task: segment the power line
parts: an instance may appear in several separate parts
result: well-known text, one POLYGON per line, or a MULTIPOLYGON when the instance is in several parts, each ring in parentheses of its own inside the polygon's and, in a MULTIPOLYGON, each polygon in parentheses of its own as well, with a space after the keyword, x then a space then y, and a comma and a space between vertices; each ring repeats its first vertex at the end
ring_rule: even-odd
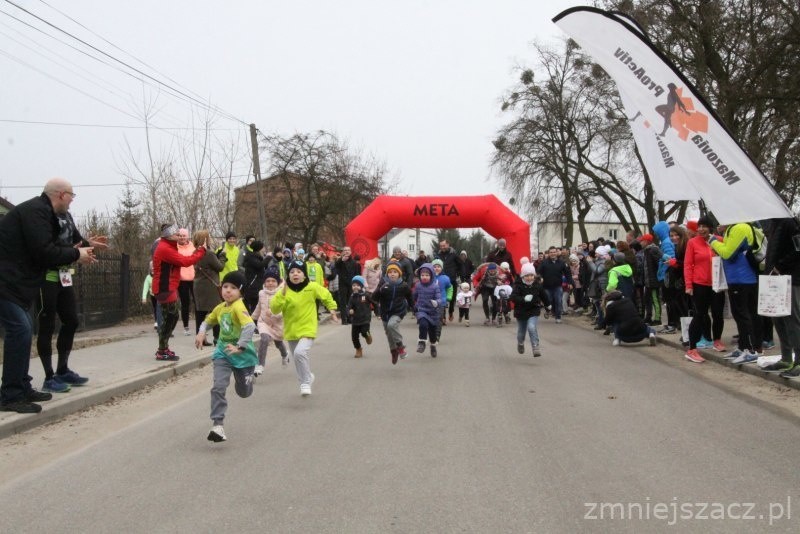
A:
POLYGON ((9 4, 58 31, 66 35, 108 58, 116 62, 166 88, 179 94, 201 106, 209 110, 218 112, 230 119, 240 123, 246 126, 250 124, 218 108, 214 109, 209 105, 202 101, 166 83, 155 78, 135 67, 113 56, 55 25, 13 2, 10 0, 4 0, 9 4))
POLYGON ((0 122, 22 124, 79 127, 111 128, 114 129, 143 129, 152 128, 161 130, 198 131, 240 131, 240 128, 207 128, 185 127, 164 127, 152 125, 148 126, 115 125, 105 124, 97 124, 75 123, 61 122, 33 121, 9 119, 0 119, 0 122))
MULTIPOLYGON (((192 182, 201 181, 224 180, 231 178, 250 178, 252 173, 248 172, 247 174, 242 174, 226 176, 216 176, 204 178, 192 178, 169 180, 172 182, 192 182)), ((113 187, 117 187, 131 185, 142 185, 138 182, 126 182, 124 183, 82 184, 72 184, 73 188, 113 187)), ((41 189, 42 185, 9 185, 1 184, 0 189, 41 189)))

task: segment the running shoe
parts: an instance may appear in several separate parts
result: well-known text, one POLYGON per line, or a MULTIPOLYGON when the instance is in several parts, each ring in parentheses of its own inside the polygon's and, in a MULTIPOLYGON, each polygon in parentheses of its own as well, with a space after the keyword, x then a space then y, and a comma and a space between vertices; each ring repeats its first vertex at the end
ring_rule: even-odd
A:
POLYGON ((523 354, 524 352, 524 344, 520 343, 518 343, 517 346, 517 350, 519 354, 523 354))
POLYGON ((734 364, 745 364, 752 363, 756 362, 758 358, 758 354, 747 351, 744 351, 736 358, 731 362, 734 364))
POLYGON ((734 349, 733 351, 727 354, 723 357, 725 359, 734 360, 740 357, 743 353, 742 351, 738 349, 734 349))
POLYGON ((775 345, 774 341, 763 341, 762 343, 762 347, 765 349, 771 349, 775 347, 775 345))
POLYGON ((785 371, 780 374, 781 377, 788 378, 795 378, 800 377, 800 364, 793 366, 790 370, 785 371))
POLYGON ((713 342, 708 340, 703 337, 701 337, 701 339, 697 342, 696 347, 698 349, 705 349, 712 348, 713 346, 713 342))
POLYGON ((255 366, 254 372, 253 374, 257 377, 261 376, 263 374, 264 370, 264 366, 259 364, 260 365, 255 366))
POLYGON ((727 350, 724 344, 721 340, 714 340, 712 346, 713 350, 717 351, 718 352, 724 352, 727 350))
POLYGON ((89 378, 80 376, 75 371, 68 370, 64 373, 58 373, 54 376, 60 381, 71 386, 82 386, 86 384, 89 380, 89 378))
POLYGON ((70 391, 71 387, 69 384, 62 382, 54 376, 54 377, 44 380, 42 388, 42 391, 50 392, 55 393, 64 393, 70 391))
POLYGON ((778 361, 778 362, 761 367, 761 370, 767 372, 785 372, 791 370, 794 366, 793 362, 789 362, 782 360, 778 361))
POLYGON ((696 363, 703 363, 705 360, 696 349, 689 349, 684 355, 685 358, 690 361, 696 363))
POLYGON ((217 443, 222 442, 228 440, 224 432, 224 429, 222 425, 214 425, 209 433, 207 437, 208 440, 217 443))

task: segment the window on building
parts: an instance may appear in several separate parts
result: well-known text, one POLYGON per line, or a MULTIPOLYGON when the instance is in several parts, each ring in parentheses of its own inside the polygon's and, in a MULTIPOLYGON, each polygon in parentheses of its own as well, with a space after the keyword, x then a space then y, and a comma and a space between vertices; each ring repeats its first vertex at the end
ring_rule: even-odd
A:
POLYGON ((616 229, 609 229, 608 235, 610 240, 617 241, 618 239, 618 230, 616 229))
POLYGON ((409 244, 407 250, 408 250, 410 255, 415 252, 415 244, 409 244))

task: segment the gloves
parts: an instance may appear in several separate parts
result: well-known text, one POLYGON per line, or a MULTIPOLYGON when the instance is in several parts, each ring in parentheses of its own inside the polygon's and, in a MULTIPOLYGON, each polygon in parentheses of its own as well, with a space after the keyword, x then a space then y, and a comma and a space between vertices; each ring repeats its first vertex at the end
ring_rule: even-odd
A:
POLYGON ((527 302, 531 302, 533 299, 533 295, 529 295, 531 294, 524 296, 524 301, 527 302))
POLYGON ((439 304, 439 301, 435 299, 433 299, 430 301, 433 308, 438 308, 439 304))
POLYGON ((667 265, 670 267, 674 267, 673 268, 677 266, 677 260, 676 258, 672 258, 667 261, 667 265))

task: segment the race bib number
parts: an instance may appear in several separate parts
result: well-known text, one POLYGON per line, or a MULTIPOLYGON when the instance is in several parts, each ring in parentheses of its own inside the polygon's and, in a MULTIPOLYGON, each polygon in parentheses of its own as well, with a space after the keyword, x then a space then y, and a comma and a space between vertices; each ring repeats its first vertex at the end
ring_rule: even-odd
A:
POLYGON ((59 278, 60 282, 63 287, 70 287, 73 285, 72 276, 70 269, 59 269, 59 278))

